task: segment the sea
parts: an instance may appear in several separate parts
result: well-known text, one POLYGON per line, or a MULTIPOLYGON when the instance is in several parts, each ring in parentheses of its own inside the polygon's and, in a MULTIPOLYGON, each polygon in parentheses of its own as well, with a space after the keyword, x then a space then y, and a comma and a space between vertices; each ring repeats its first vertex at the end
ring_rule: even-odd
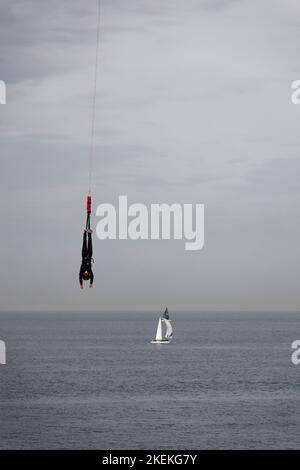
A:
POLYGON ((300 442, 300 365, 293 365, 291 343, 300 337, 300 313, 276 312, 170 312, 175 337, 169 346, 149 343, 155 335, 159 312, 0 312, 0 339, 6 342, 7 364, 0 367, 0 449, 197 449, 297 449, 300 442))

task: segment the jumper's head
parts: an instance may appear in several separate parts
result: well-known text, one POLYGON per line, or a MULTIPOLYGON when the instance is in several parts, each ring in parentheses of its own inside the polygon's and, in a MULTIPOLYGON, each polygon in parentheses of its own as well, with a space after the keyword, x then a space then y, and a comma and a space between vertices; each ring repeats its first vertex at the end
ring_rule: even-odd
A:
POLYGON ((90 273, 88 271, 84 271, 83 275, 83 279, 85 280, 89 280, 90 278, 90 273))

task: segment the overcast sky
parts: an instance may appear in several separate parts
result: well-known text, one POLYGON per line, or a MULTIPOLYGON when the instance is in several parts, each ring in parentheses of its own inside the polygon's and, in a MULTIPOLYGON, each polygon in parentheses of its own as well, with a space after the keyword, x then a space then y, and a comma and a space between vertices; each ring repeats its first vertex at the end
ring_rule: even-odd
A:
POLYGON ((7 82, 7 104, 0 106, 1 169, 0 174, 0 209, 1 215, 0 250, 0 310, 136 309, 203 310, 298 310, 300 303, 300 222, 299 218, 300 190, 300 106, 291 105, 291 81, 300 78, 300 2, 292 0, 102 0, 100 62, 96 118, 96 143, 93 196, 94 208, 102 202, 116 203, 119 194, 128 194, 129 203, 205 203, 205 245, 202 251, 186 252, 183 241, 101 241, 94 237, 95 277, 94 288, 80 291, 78 281, 88 176, 89 143, 97 0, 0 0, 0 78, 7 82))

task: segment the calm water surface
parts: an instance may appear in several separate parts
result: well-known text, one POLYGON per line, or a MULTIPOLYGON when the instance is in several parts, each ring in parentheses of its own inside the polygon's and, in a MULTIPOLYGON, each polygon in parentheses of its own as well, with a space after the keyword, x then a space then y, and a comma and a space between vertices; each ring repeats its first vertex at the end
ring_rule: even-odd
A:
POLYGON ((0 448, 29 449, 58 448, 155 449, 276 448, 299 448, 300 436, 300 367, 291 364, 291 341, 300 338, 300 314, 282 313, 189 313, 179 312, 171 314, 174 330, 174 339, 171 345, 154 345, 149 342, 155 333, 158 314, 146 313, 0 313, 0 338, 5 340, 7 348, 7 366, 0 366, 0 448))

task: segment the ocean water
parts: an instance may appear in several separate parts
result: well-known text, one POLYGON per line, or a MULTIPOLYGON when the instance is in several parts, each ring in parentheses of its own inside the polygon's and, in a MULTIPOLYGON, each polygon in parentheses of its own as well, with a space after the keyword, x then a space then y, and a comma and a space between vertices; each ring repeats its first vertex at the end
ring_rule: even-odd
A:
POLYGON ((299 448, 300 426, 300 367, 291 363, 291 342, 300 338, 300 314, 282 313, 171 313, 174 330, 174 341, 169 345, 154 345, 149 342, 155 332, 158 315, 154 313, 0 313, 0 339, 5 340, 7 349, 7 365, 0 368, 0 449, 257 449, 288 449, 299 448))

